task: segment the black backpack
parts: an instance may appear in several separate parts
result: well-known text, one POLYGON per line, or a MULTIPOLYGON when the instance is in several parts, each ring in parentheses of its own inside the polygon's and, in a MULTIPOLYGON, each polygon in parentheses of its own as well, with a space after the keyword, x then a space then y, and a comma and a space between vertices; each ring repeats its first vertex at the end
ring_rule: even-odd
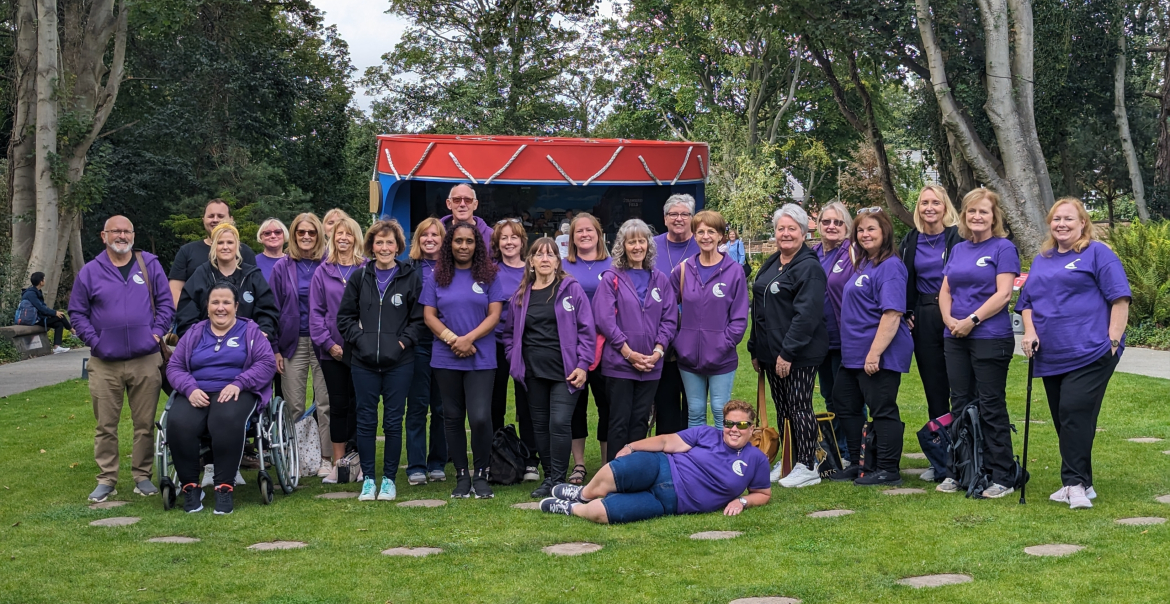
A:
POLYGON ((529 448, 518 438, 514 425, 509 424, 499 429, 494 436, 492 448, 489 475, 489 482, 493 484, 504 485, 518 484, 522 481, 527 461, 531 455, 529 448))
POLYGON ((978 406, 974 404, 969 404, 958 411, 952 413, 953 420, 949 428, 951 441, 948 451, 948 472, 959 484, 960 489, 965 491, 967 497, 982 498, 981 493, 991 485, 990 476, 984 471, 983 442, 978 406))

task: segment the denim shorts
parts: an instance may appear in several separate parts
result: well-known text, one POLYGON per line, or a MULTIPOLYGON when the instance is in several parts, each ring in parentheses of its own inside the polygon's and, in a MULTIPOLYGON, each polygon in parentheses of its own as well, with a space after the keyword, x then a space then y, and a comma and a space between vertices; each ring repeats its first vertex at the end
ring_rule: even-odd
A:
POLYGON ((660 452, 634 452, 609 462, 617 491, 601 499, 606 511, 609 523, 616 524, 639 521, 676 513, 677 498, 667 454, 660 452))

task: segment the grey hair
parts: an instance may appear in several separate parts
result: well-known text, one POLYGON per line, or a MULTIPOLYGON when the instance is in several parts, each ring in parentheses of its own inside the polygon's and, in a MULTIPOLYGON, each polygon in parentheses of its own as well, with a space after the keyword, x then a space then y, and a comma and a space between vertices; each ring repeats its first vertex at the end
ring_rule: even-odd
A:
POLYGON ((261 233, 263 233, 270 224, 275 224, 283 232, 286 243, 289 241, 289 233, 287 228, 283 222, 276 218, 271 217, 264 220, 260 225, 257 231, 257 242, 263 244, 261 233))
POLYGON ((694 215, 696 203, 694 197, 689 194, 682 193, 670 195, 663 206, 664 218, 673 206, 681 204, 685 206, 690 214, 694 215))
POLYGON ((789 203, 776 210, 772 219, 774 229, 781 218, 785 216, 789 217, 799 225, 803 235, 807 235, 809 218, 805 210, 798 205, 789 203))
POLYGON ((475 188, 470 184, 472 183, 462 182, 454 185, 449 189, 448 198, 449 200, 455 189, 461 186, 465 186, 469 188, 472 192, 472 199, 477 201, 477 196, 475 188))
POLYGON ((631 219, 624 222, 617 232, 611 253, 613 267, 627 271, 630 267, 627 261, 624 247, 626 239, 630 237, 641 236, 647 240, 647 251, 642 268, 649 269, 654 267, 657 250, 653 234, 649 226, 643 221, 639 219, 631 219))
POLYGON ((820 213, 821 218, 827 211, 834 211, 838 213, 844 223, 845 233, 845 238, 848 239, 852 233, 853 220, 846 206, 841 201, 834 199, 823 207, 820 213))

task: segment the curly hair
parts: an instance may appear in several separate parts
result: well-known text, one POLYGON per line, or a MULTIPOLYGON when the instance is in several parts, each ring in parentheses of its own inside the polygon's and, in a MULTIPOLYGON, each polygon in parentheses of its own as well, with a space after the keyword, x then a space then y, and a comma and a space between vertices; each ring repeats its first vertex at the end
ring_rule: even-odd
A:
MULTIPOLYGON (((741 400, 730 400, 725 406, 723 412, 724 418, 729 413, 735 411, 740 411, 746 413, 749 417, 749 421, 755 422, 756 418, 756 410, 746 402, 741 400)), ((723 426, 715 426, 721 428, 723 426)))
POLYGON ((474 281, 489 284, 495 280, 497 273, 497 267, 490 259, 486 244, 473 223, 463 221, 452 224, 444 237, 439 254, 439 258, 434 269, 433 276, 437 285, 441 287, 449 287, 454 277, 455 265, 453 253, 453 239, 456 231, 463 228, 470 229, 474 235, 475 247, 470 265, 474 281))
POLYGON ((616 235, 611 255, 613 259, 612 264, 615 268, 623 270, 629 269, 625 251, 625 242, 627 238, 643 236, 647 242, 647 249, 645 258, 642 264, 644 269, 650 270, 655 267, 657 248, 653 232, 645 222, 639 219, 628 219, 619 229, 616 235))

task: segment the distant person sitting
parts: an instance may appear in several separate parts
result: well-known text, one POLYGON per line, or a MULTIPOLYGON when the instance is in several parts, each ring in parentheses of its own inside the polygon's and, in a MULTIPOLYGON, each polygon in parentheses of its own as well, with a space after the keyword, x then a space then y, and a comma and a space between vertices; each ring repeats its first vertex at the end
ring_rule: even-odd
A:
MULTIPOLYGON (((202 220, 207 238, 187 243, 180 248, 172 263, 168 276, 171 293, 175 304, 180 300, 184 285, 201 265, 205 263, 210 254, 212 242, 210 237, 214 228, 223 222, 232 223, 231 209, 223 199, 211 199, 205 206, 202 220)), ((256 265, 256 255, 250 247, 240 242, 239 251, 243 264, 256 265)))
POLYGON ((602 467, 585 487, 563 484, 555 485, 552 496, 541 501, 541 511, 577 516, 600 524, 625 523, 669 515, 713 512, 722 509, 725 516, 739 515, 745 508, 766 505, 771 498, 768 458, 750 443, 755 412, 743 401, 729 401, 724 409, 723 430, 703 425, 638 441, 625 446, 611 462, 602 467))
POLYGON ((46 305, 42 291, 45 279, 44 272, 33 272, 30 278, 31 286, 22 291, 22 302, 27 301, 37 312, 37 324, 45 327, 46 331, 54 330, 53 344, 54 344, 53 354, 68 352, 70 348, 62 347, 63 329, 73 329, 64 311, 52 309, 46 305))

